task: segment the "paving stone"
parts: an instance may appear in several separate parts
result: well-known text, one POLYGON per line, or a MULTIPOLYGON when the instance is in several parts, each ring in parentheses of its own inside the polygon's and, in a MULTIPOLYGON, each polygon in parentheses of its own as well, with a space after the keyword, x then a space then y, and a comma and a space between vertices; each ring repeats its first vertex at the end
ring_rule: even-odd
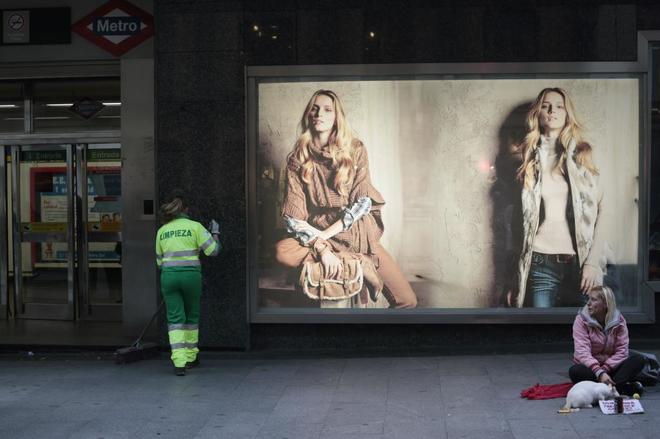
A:
POLYGON ((311 424, 308 423, 302 424, 294 422, 282 423, 275 423, 269 422, 261 428, 255 437, 255 439, 294 439, 316 439, 320 437, 321 431, 323 426, 321 423, 311 424))
POLYGON ((302 424, 310 424, 323 423, 326 419, 333 403, 327 401, 311 402, 309 401, 293 403, 284 401, 280 401, 274 408, 271 413, 271 419, 280 423, 288 422, 302 424))
POLYGON ((447 430, 444 420, 433 421, 423 420, 419 420, 416 422, 410 422, 392 417, 387 420, 384 424, 384 436, 389 439, 401 438, 412 439, 439 439, 447 437, 447 430))
POLYGON ((579 437, 569 420, 565 417, 558 416, 553 419, 526 419, 508 420, 512 433, 516 439, 527 439, 531 438, 540 439, 578 439, 579 437))
POLYGON ((622 429, 600 430, 580 432, 579 436, 582 439, 619 439, 628 437, 638 439, 651 439, 657 436, 648 436, 644 434, 641 430, 634 428, 628 428, 626 429, 622 429))

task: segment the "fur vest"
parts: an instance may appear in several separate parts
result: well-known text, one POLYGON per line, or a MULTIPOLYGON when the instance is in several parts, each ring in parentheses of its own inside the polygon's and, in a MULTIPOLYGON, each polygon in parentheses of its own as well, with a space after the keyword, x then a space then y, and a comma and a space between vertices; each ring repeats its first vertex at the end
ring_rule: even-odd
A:
MULTIPOLYGON (((577 246, 576 250, 580 267, 584 264, 590 254, 595 236, 595 227, 599 212, 599 206, 602 196, 597 175, 595 175, 586 168, 579 165, 576 161, 576 142, 572 139, 567 150, 566 168, 574 217, 574 241, 577 246)), ((516 302, 516 307, 522 307, 525 299, 526 286, 531 265, 533 242, 539 226, 541 201, 541 148, 536 148, 534 162, 534 180, 532 185, 528 188, 523 185, 522 192, 523 236, 522 248, 518 266, 518 294, 516 302)))

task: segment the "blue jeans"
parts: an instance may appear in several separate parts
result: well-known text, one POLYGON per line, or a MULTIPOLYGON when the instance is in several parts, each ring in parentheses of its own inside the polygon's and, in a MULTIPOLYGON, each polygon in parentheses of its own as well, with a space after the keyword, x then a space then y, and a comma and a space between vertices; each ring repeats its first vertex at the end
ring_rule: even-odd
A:
POLYGON ((580 276, 580 270, 577 255, 545 254, 533 252, 531 266, 528 281, 527 290, 533 301, 533 307, 546 308, 557 306, 574 306, 584 304, 584 300, 579 290, 580 276))

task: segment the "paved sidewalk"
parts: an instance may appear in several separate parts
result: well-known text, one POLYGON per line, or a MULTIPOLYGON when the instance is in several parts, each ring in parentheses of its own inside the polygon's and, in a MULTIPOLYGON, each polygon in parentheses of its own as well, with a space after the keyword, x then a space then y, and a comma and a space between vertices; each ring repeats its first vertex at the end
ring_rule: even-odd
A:
POLYGON ((428 356, 333 358, 298 358, 260 357, 250 354, 202 353, 202 366, 183 377, 175 377, 165 353, 159 358, 121 366, 113 364, 108 355, 36 355, 32 357, 0 354, 0 436, 4 438, 217 438, 320 439, 343 438, 434 438, 657 438, 660 434, 660 387, 648 389, 641 401, 647 413, 638 415, 603 416, 597 408, 564 415, 556 414, 564 399, 530 401, 519 398, 520 390, 538 382, 546 384, 566 382, 571 354, 544 354, 465 356, 428 356))

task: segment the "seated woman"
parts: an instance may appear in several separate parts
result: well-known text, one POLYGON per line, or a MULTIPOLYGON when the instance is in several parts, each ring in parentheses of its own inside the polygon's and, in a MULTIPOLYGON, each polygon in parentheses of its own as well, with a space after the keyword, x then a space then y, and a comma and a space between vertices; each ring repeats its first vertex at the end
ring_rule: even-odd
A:
POLYGON ((615 385, 619 393, 631 396, 635 393, 641 395, 644 390, 642 384, 634 380, 644 366, 644 358, 638 355, 629 355, 629 342, 628 331, 624 317, 617 308, 615 298, 611 289, 605 286, 597 286, 589 290, 587 304, 581 308, 576 317, 573 326, 574 352, 574 364, 569 370, 570 379, 575 383, 588 380, 615 385))
POLYGON ((328 278, 340 278, 343 268, 341 261, 337 255, 342 252, 360 254, 372 260, 384 284, 383 292, 392 308, 416 308, 418 299, 393 257, 388 253, 380 242, 384 228, 380 211, 385 203, 382 196, 372 184, 366 147, 355 135, 348 122, 339 97, 332 90, 318 90, 313 94, 304 111, 300 122, 301 134, 287 160, 286 187, 282 212, 291 236, 276 243, 276 260, 288 268, 300 267, 306 260, 320 261, 328 278))

